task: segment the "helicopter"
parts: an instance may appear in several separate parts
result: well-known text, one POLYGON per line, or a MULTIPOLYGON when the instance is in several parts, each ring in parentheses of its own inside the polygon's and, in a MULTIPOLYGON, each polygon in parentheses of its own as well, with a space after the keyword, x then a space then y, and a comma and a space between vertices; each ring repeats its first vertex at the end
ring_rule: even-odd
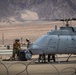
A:
POLYGON ((34 43, 29 46, 28 50, 25 50, 25 59, 28 60, 32 58, 32 55, 41 54, 70 54, 67 60, 68 61, 72 54, 76 54, 76 27, 69 26, 69 23, 68 22, 72 20, 76 20, 76 19, 72 18, 74 19, 64 19, 66 20, 62 19, 58 21, 65 21, 66 22, 66 26, 64 27, 60 27, 60 29, 59 30, 55 29, 56 30, 52 30, 49 32, 46 33, 48 34, 43 35, 37 39, 34 43))

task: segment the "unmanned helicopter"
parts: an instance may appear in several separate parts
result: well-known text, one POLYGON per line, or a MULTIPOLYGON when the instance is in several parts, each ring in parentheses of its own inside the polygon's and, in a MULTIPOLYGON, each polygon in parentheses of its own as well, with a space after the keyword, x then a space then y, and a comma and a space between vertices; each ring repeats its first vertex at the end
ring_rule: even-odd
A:
POLYGON ((69 59, 72 54, 76 54, 76 27, 69 26, 69 23, 68 22, 72 20, 76 20, 74 19, 68 19, 62 20, 64 19, 60 20, 61 21, 65 21, 66 22, 66 26, 64 27, 60 27, 59 31, 58 29, 57 31, 56 29, 51 31, 44 35, 43 35, 34 42, 34 43, 29 46, 28 50, 25 51, 25 59, 29 60, 27 59, 31 59, 32 54, 33 55, 40 54, 70 54, 70 55, 67 60, 69 59))

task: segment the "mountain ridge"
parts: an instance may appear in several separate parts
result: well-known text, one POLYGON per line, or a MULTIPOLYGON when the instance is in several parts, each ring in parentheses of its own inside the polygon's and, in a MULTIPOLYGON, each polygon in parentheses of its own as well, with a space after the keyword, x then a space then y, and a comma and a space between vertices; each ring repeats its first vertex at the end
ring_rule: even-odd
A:
POLYGON ((3 22, 10 22, 21 21, 32 20, 47 19, 55 19, 70 18, 76 18, 76 0, 1 0, 0 5, 0 21, 3 22))

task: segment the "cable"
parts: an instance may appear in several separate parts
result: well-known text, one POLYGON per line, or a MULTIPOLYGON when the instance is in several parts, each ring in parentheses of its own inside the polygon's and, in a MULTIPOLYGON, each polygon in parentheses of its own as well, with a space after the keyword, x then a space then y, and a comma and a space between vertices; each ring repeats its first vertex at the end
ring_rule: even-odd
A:
MULTIPOLYGON (((61 75, 62 72, 67 70, 68 69, 74 69, 75 71, 71 74, 69 75, 76 75, 76 68, 72 67, 66 67, 68 68, 64 68, 60 73, 61 75)), ((69 73, 69 72, 68 71, 68 73, 69 73)))
MULTIPOLYGON (((60 74, 57 68, 51 63, 51 64, 57 72, 58 75, 60 75, 60 74)), ((49 64, 50 64, 50 63, 49 62, 49 64)))
POLYGON ((29 63, 28 63, 26 67, 26 71, 27 75, 29 75, 28 69, 27 71, 29 65, 30 65, 38 59, 35 59, 33 60, 29 63))
MULTIPOLYGON (((34 64, 37 59, 33 59, 29 62, 21 62, 23 61, 19 62, 15 62, 11 64, 7 67, 4 63, 0 61, 0 65, 1 63, 5 68, 7 72, 6 75, 11 75, 9 70, 10 68, 11 67, 16 64, 20 64, 24 66, 24 69, 16 74, 14 75, 20 75, 24 72, 26 72, 27 75, 30 75, 28 69, 28 68, 33 62, 34 64)), ((74 67, 67 67, 63 69, 59 72, 59 71, 55 65, 51 63, 47 63, 53 66, 52 67, 56 70, 58 75, 64 74, 65 72, 66 71, 70 69, 73 69, 75 71, 70 74, 68 75, 76 75, 76 68, 74 67)))
POLYGON ((0 61, 0 65, 1 64, 5 67, 7 74, 5 75, 8 75, 9 72, 7 66, 6 68, 5 64, 0 61))
MULTIPOLYGON (((8 68, 8 69, 12 66, 15 64, 21 64, 25 66, 25 69, 15 75, 20 75, 22 73, 26 70, 26 64, 21 62, 15 62, 17 63, 12 63, 8 68)), ((12 75, 8 72, 9 74, 7 75, 12 75)), ((8 70, 8 71, 9 71, 10 70, 8 70)))

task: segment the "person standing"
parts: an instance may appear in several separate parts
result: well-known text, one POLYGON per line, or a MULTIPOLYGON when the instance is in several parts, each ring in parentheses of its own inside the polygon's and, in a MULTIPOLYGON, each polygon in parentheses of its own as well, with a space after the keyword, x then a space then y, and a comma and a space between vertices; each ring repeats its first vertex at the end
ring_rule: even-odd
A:
POLYGON ((51 59, 52 60, 55 62, 55 54, 48 54, 48 61, 49 63, 51 59))
POLYGON ((17 53, 17 59, 19 55, 19 50, 21 49, 20 42, 20 40, 19 39, 15 39, 15 42, 13 44, 13 55, 12 56, 15 61, 15 57, 17 53))
POLYGON ((31 43, 29 39, 26 39, 27 44, 26 45, 28 49, 29 47, 29 46, 31 43))
POLYGON ((38 62, 42 62, 45 63, 46 61, 46 55, 44 54, 39 54, 38 62))

